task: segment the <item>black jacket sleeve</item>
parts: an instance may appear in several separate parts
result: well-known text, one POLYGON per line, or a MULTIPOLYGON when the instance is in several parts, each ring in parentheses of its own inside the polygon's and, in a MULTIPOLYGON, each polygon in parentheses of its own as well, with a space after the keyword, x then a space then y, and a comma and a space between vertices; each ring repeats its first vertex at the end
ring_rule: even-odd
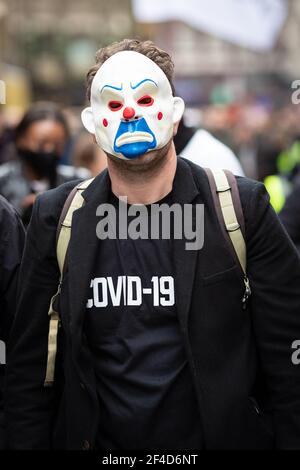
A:
POLYGON ((25 236, 24 229, 18 215, 12 206, 0 196, 0 342, 0 435, 0 449, 5 448, 5 436, 3 416, 3 393, 5 372, 6 354, 6 347, 9 334, 15 313, 16 307, 16 296, 19 266, 20 266, 25 236))
POLYGON ((44 387, 47 360, 49 320, 48 312, 51 298, 57 290, 59 279, 59 271, 56 256, 56 228, 65 199, 77 181, 39 195, 34 205, 31 221, 28 229, 25 249, 20 271, 20 280, 18 294, 18 305, 16 315, 9 342, 5 399, 5 408, 8 431, 9 449, 50 449, 56 399, 55 394, 55 389, 44 387))
POLYGON ((266 405, 273 418, 274 422, 276 445, 277 449, 300 449, 300 365, 293 364, 292 357, 293 352, 292 345, 295 340, 300 340, 300 259, 294 246, 269 203, 269 197, 262 183, 256 183, 252 188, 251 194, 247 196, 247 200, 242 201, 244 208, 246 227, 248 270, 252 292, 252 305, 253 327, 261 367, 266 386, 266 405))
POLYGON ((12 206, 7 203, 4 198, 0 197, 0 284, 0 339, 6 342, 8 338, 9 333, 13 320, 15 314, 18 273, 25 241, 25 231, 19 216, 12 206))

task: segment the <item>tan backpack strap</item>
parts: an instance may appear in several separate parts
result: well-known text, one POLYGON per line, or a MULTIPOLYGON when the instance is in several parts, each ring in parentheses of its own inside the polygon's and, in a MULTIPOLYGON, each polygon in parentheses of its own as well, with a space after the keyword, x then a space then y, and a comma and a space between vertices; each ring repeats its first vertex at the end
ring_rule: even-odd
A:
POLYGON ((57 338, 60 319, 58 311, 55 309, 54 305, 59 296, 65 268, 66 255, 71 235, 71 230, 73 213, 85 203, 81 193, 90 185, 94 178, 92 178, 81 183, 74 188, 73 188, 65 202, 59 221, 57 232, 57 243, 56 247, 57 253, 57 257, 60 273, 60 279, 57 293, 52 297, 48 313, 50 317, 48 340, 48 350, 46 375, 44 383, 44 386, 52 386, 54 381, 55 365, 57 350, 57 338))
POLYGON ((81 208, 84 203, 84 200, 82 196, 82 192, 90 185, 94 178, 92 178, 81 183, 75 188, 76 190, 73 194, 71 201, 66 200, 66 203, 69 202, 69 207, 64 208, 65 215, 58 228, 57 245, 57 258, 59 267, 61 274, 63 273, 67 251, 71 235, 71 230, 73 214, 77 209, 81 208))
POLYGON ((245 276, 246 276, 246 248, 245 239, 243 234, 244 230, 244 220, 236 181, 234 175, 227 171, 216 169, 205 169, 208 176, 216 208, 222 229, 225 227, 225 232, 230 239, 236 256, 238 261, 245 276))
POLYGON ((54 303, 60 293, 60 284, 57 293, 53 296, 51 300, 49 309, 48 314, 50 317, 48 339, 48 347, 47 364, 46 375, 44 383, 45 388, 53 385, 55 368, 55 363, 57 348, 57 339, 59 324, 59 317, 58 312, 54 310, 54 303))
POLYGON ((245 228, 245 224, 242 206, 238 187, 236 178, 233 173, 232 173, 228 170, 224 169, 224 171, 227 177, 231 190, 231 194, 233 202, 233 204, 237 219, 241 229, 244 239, 246 238, 245 228))

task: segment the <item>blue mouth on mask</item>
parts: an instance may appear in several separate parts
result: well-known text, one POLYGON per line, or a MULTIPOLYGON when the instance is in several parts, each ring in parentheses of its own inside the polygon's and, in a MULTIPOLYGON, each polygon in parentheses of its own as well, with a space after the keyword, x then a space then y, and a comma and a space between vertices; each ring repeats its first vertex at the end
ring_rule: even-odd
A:
POLYGON ((151 131, 144 118, 140 118, 140 119, 133 121, 128 122, 124 121, 121 122, 114 141, 114 151, 117 153, 121 153, 125 157, 129 159, 133 159, 138 157, 146 153, 147 151, 156 147, 157 143, 156 139, 152 131, 151 131), (135 142, 119 145, 115 144, 120 137, 121 136, 126 133, 131 133, 134 135, 135 132, 144 132, 150 134, 153 138, 152 142, 144 141, 135 142))

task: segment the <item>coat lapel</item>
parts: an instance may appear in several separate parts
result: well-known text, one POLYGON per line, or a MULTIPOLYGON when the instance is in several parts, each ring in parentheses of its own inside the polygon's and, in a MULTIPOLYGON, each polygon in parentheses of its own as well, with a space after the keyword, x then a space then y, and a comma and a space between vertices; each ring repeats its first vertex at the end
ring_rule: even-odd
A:
MULTIPOLYGON (((196 265, 198 254, 198 250, 186 250, 186 243, 190 241, 184 237, 179 240, 173 240, 173 249, 175 276, 176 300, 178 318, 184 331, 187 325, 189 308, 190 306, 196 265)), ((174 203, 180 203, 182 207, 186 204, 191 204, 200 192, 195 183, 193 175, 190 166, 182 159, 178 157, 177 169, 174 181, 173 190, 173 195, 172 199, 174 203)), ((193 226, 195 226, 195 213, 193 211, 193 226)), ((192 209, 195 211, 195 206, 192 209)))

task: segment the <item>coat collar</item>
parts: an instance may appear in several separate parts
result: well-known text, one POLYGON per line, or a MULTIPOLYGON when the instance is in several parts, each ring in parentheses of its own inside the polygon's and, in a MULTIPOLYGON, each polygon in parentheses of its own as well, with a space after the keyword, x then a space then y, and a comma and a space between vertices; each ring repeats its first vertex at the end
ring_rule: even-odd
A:
MULTIPOLYGON (((177 157, 177 166, 173 184, 172 194, 173 194, 173 201, 181 204, 189 203, 193 201, 199 192, 195 182, 191 168, 188 162, 184 159, 180 157, 177 157)), ((111 183, 107 168, 94 179, 94 180, 82 194, 83 197, 87 203, 94 200, 97 201, 106 199, 107 202, 111 188, 111 183)))
MULTIPOLYGON (((184 332, 187 328, 188 316, 191 302, 196 264, 198 257, 198 251, 190 251, 186 249, 186 244, 187 240, 184 236, 182 239, 173 239, 173 253, 175 277, 176 301, 178 319, 184 332)), ((177 165, 177 169, 174 181, 173 190, 173 195, 172 199, 174 203, 178 203, 182 205, 187 204, 191 204, 194 200, 199 198, 199 190, 196 184, 190 163, 179 157, 177 165)), ((195 227, 195 205, 193 205, 193 224, 195 227)))
POLYGON ((192 202, 196 198, 199 193, 199 190, 195 182, 190 164, 184 159, 178 156, 177 161, 177 167, 174 180, 172 193, 174 202, 182 204, 187 204, 192 202))
POLYGON ((88 204, 93 201, 97 202, 97 201, 101 200, 101 202, 107 202, 109 197, 109 193, 111 189, 111 183, 107 168, 96 176, 92 183, 81 193, 84 199, 86 204, 88 204))

